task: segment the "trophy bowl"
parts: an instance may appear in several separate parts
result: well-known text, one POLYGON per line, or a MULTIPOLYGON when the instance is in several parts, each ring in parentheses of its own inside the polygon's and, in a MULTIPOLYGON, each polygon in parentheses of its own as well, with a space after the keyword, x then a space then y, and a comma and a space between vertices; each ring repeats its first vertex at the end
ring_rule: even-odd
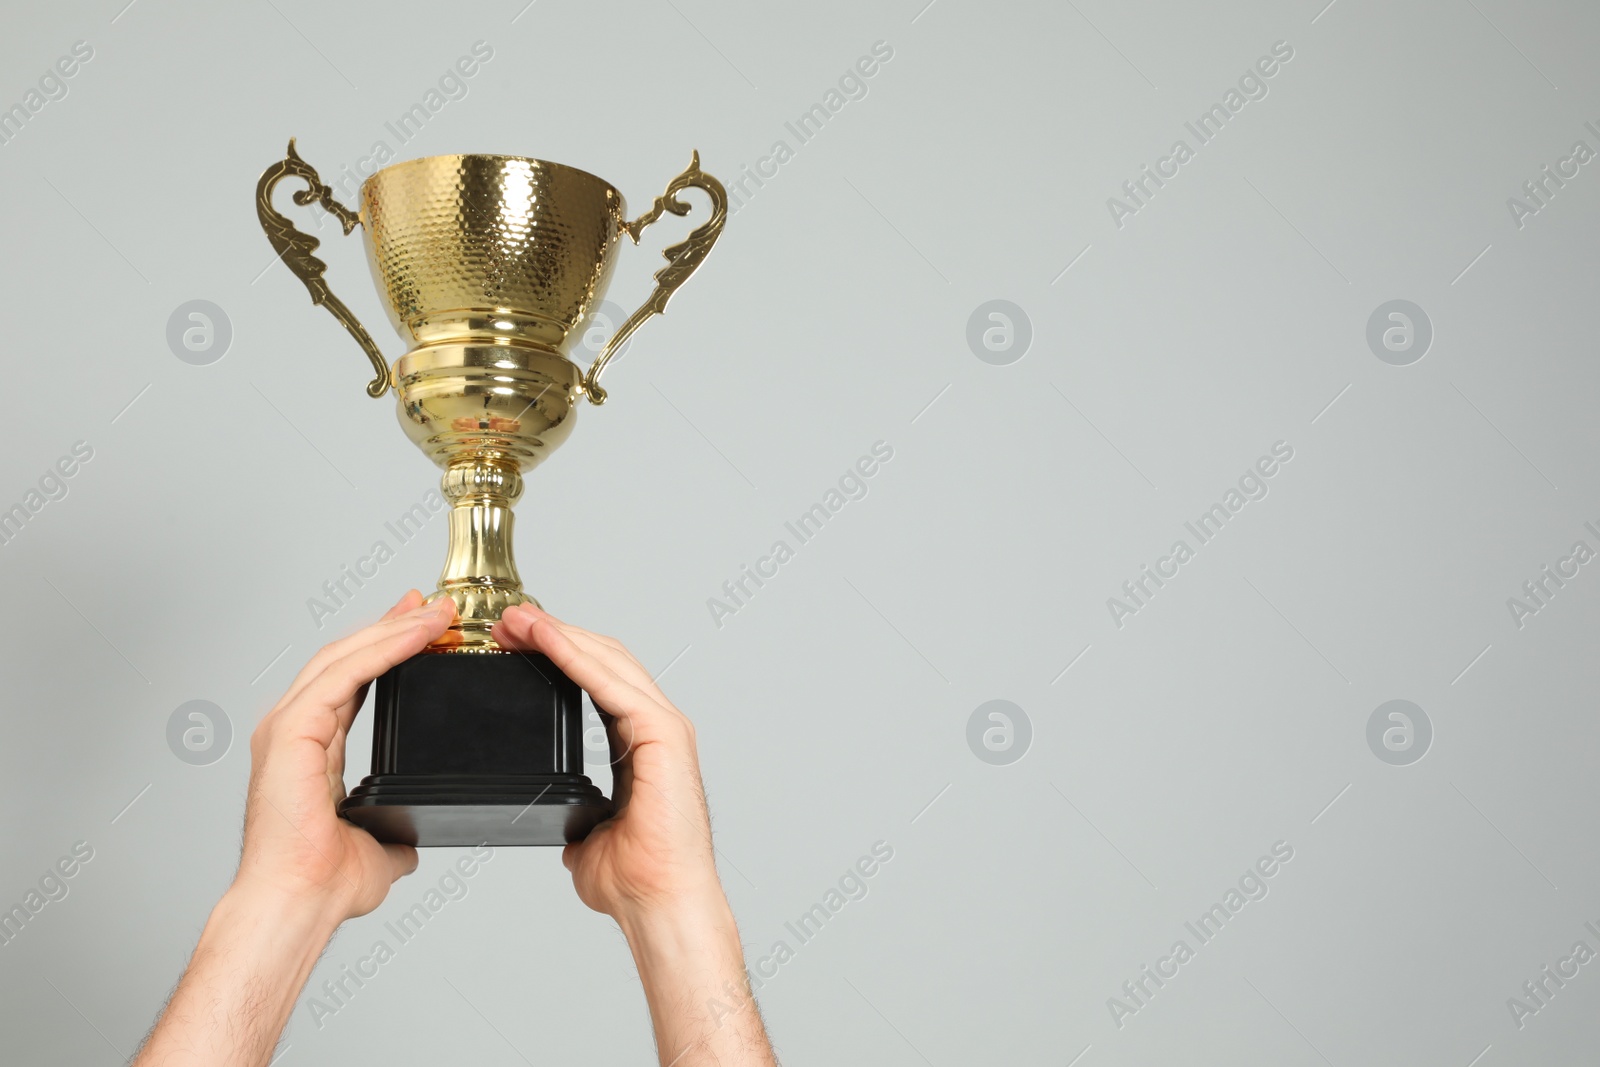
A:
POLYGON ((570 434, 583 372, 565 356, 573 332, 610 279, 624 227, 624 199, 611 184, 576 168, 523 157, 454 154, 413 160, 378 171, 362 186, 360 216, 370 268, 395 330, 414 344, 394 365, 392 375, 401 422, 409 437, 438 465, 447 468, 474 454, 497 455, 528 471, 570 434))
POLYGON ((340 806, 341 814, 383 839, 420 845, 555 844, 580 838, 611 811, 610 803, 582 772, 581 693, 545 656, 498 647, 490 631, 505 609, 529 600, 513 559, 513 506, 523 493, 523 477, 571 435, 579 400, 606 401, 598 379, 612 357, 645 320, 664 311, 671 296, 702 262, 725 225, 727 198, 720 181, 700 171, 698 153, 646 213, 629 222, 618 189, 584 170, 521 156, 478 154, 432 156, 390 165, 365 179, 357 212, 341 205, 290 141, 286 157, 263 173, 257 188, 257 214, 271 243, 317 304, 325 306, 361 346, 375 370, 366 392, 377 399, 395 390, 399 421, 412 442, 443 471, 440 488, 449 505, 447 558, 433 599, 451 597, 458 617, 439 642, 377 679, 372 772, 340 806), (605 291, 624 235, 636 244, 642 231, 666 214, 683 217, 691 209, 677 194, 692 187, 708 194, 712 216, 667 250, 652 294, 615 332, 587 371, 567 357, 576 329, 605 291), (323 280, 326 265, 312 254, 321 242, 295 228, 271 203, 276 184, 290 178, 306 182, 292 197, 298 205, 319 204, 348 234, 361 227, 369 266, 393 326, 411 347, 390 366, 363 326, 323 280))
POLYGON ((609 279, 625 224, 623 197, 613 186, 592 174, 567 166, 524 157, 489 155, 448 155, 423 158, 388 166, 371 177, 361 187, 361 217, 370 267, 396 330, 419 345, 476 340, 523 341, 557 351, 609 279))

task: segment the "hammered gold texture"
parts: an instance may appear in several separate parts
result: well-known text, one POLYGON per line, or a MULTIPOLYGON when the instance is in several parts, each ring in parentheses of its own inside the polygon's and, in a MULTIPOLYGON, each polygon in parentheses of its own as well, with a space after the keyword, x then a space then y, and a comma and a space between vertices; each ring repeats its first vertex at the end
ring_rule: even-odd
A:
POLYGON ((623 223, 624 200, 618 191, 600 178, 572 167, 521 157, 493 155, 445 155, 418 159, 385 168, 363 184, 360 214, 374 277, 397 331, 421 344, 482 340, 511 333, 522 339, 559 349, 609 280, 623 223))

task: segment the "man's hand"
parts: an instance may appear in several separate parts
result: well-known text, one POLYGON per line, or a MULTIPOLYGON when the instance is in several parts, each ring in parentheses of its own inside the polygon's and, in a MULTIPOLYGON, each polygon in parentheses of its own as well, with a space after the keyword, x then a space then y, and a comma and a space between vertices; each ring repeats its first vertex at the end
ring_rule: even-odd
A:
POLYGON ((379 623, 320 650, 256 729, 251 743, 252 762, 243 851, 236 879, 211 914, 185 974, 135 1062, 136 1067, 260 1067, 267 1064, 301 988, 339 923, 377 907, 394 880, 417 866, 414 848, 380 844, 364 831, 337 818, 336 805, 342 798, 345 737, 371 680, 419 651, 444 632, 455 614, 449 599, 422 608, 420 594, 411 590, 379 623))
POLYGON ((582 841, 567 845, 562 855, 582 902, 615 918, 627 937, 649 1002, 661 1064, 676 1067, 717 1064, 772 1065, 776 1064, 749 986, 737 929, 717 874, 693 725, 660 691, 641 664, 618 641, 569 625, 526 603, 506 611, 492 637, 505 648, 542 652, 591 696, 596 708, 607 715, 616 813, 582 841))
POLYGON ((336 807, 345 795, 343 776, 347 733, 373 678, 418 652, 453 620, 454 604, 448 597, 422 607, 420 594, 412 590, 376 624, 321 649, 293 681, 285 695, 259 723, 251 740, 252 768, 246 812, 244 845, 235 888, 292 899, 321 909, 336 923, 372 911, 384 898, 393 881, 416 868, 417 851, 409 845, 380 844, 369 833, 338 817, 336 807))
POLYGON ((589 694, 598 709, 608 713, 607 733, 611 748, 616 816, 600 824, 585 840, 567 845, 562 857, 583 903, 620 921, 722 894, 713 854, 708 814, 699 769, 693 724, 660 691, 641 664, 619 642, 564 623, 526 603, 507 611, 492 633, 504 647, 541 651, 589 694))

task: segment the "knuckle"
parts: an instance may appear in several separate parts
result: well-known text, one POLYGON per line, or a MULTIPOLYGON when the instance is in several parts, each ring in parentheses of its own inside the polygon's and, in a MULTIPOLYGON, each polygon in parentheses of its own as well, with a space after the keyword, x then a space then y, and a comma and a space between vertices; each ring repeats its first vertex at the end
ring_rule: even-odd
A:
POLYGON ((307 719, 307 725, 319 732, 334 733, 338 727, 338 718, 333 709, 325 705, 318 705, 309 715, 307 719))
POLYGON ((330 670, 325 676, 327 683, 325 694, 330 697, 342 697, 352 694, 366 679, 363 672, 357 666, 344 661, 336 668, 330 670))
POLYGON ((252 743, 264 746, 270 744, 281 720, 281 712, 275 711, 262 718, 252 733, 252 743))

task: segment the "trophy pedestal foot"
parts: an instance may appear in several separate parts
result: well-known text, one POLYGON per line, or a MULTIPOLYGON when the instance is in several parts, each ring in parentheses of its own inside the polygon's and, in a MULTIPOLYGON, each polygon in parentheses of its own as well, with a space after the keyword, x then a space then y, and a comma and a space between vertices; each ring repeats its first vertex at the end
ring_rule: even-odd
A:
POLYGON ((539 653, 422 653, 388 671, 376 681, 372 772, 339 806, 340 815, 384 841, 420 846, 559 845, 581 839, 613 811, 612 804, 583 772, 581 690, 539 653))
POLYGON ((422 846, 527 845, 561 845, 584 838, 594 826, 612 813, 612 803, 584 776, 527 776, 502 779, 499 785, 489 778, 468 776, 379 775, 367 777, 340 806, 340 814, 382 841, 422 846))

